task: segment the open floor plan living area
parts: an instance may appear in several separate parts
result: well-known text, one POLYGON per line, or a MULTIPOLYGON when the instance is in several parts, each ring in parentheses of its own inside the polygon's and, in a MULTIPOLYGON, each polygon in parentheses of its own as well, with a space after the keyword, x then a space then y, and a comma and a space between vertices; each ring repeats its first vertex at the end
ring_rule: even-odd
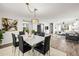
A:
POLYGON ((79 3, 0 3, 0 56, 79 56, 79 3))

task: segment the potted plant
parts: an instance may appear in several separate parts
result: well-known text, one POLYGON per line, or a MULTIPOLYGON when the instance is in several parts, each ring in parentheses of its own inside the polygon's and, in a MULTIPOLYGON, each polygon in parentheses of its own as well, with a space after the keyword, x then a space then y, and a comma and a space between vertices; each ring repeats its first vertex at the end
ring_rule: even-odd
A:
POLYGON ((0 29, 0 45, 2 43, 3 35, 3 33, 0 29))
POLYGON ((33 35, 35 32, 35 30, 32 30, 33 35))
POLYGON ((26 29, 26 32, 29 33, 29 31, 30 30, 26 29))
POLYGON ((32 37, 34 37, 35 31, 36 30, 32 30, 32 37))

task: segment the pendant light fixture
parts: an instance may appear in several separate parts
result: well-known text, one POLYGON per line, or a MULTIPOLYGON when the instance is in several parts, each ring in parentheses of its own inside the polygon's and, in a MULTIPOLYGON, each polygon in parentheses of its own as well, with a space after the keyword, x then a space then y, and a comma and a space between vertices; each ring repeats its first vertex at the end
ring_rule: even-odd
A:
POLYGON ((38 24, 39 22, 39 21, 36 15, 37 9, 35 7, 34 12, 34 16, 32 20, 33 25, 34 24, 38 24))
POLYGON ((37 19, 36 13, 38 9, 35 8, 33 9, 32 10, 29 3, 26 3, 28 10, 33 16, 31 19, 33 25, 34 24, 38 24, 39 22, 38 17, 37 19))

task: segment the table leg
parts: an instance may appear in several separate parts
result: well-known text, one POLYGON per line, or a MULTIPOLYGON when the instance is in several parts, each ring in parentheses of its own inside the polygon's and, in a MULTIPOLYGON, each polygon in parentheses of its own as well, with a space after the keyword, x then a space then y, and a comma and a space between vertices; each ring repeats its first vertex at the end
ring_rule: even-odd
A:
POLYGON ((32 48, 32 54, 34 57, 34 45, 32 48))

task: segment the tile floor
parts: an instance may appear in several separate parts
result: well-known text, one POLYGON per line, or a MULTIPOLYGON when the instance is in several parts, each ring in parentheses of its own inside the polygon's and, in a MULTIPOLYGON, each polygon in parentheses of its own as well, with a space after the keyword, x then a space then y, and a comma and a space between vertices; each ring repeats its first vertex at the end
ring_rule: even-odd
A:
MULTIPOLYGON (((11 46, 4 48, 0 49, 0 56, 14 56, 14 48, 12 53, 12 46, 11 46)), ((66 53, 63 52, 53 48, 50 49, 51 53, 50 51, 50 56, 66 56, 66 53)), ((30 52, 27 52, 23 55, 26 56, 32 56, 32 52, 31 54, 32 51, 28 51, 30 52)), ((19 55, 18 53, 19 51, 17 47, 16 51, 15 56, 19 56, 17 55, 22 56, 22 55, 21 51, 19 55)), ((36 56, 40 54, 36 51, 33 51, 36 53, 34 55, 36 56)), ((42 56, 41 53, 40 56, 42 56)))
POLYGON ((79 56, 79 42, 77 41, 73 41, 67 40, 66 41, 65 36, 54 35, 52 38, 51 43, 51 47, 59 50, 65 52, 67 56, 79 56))

